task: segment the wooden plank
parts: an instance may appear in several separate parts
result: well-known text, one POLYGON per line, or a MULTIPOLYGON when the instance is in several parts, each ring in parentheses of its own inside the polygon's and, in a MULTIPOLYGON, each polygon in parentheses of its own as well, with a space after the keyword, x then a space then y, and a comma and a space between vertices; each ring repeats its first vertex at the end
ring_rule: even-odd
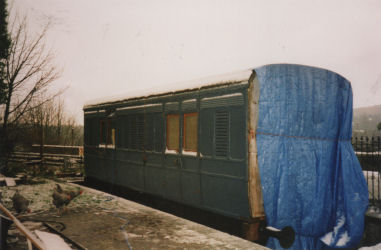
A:
POLYGON ((28 238, 27 240, 28 250, 33 250, 32 244, 30 240, 28 238))
POLYGON ((16 183, 14 178, 10 177, 6 177, 5 179, 6 185, 10 187, 15 186, 16 186, 16 183))
POLYGON ((88 249, 79 243, 70 238, 61 232, 57 230, 52 226, 46 222, 42 223, 50 230, 57 234, 58 234, 75 246, 79 249, 82 250, 86 250, 88 249))
MULTIPOLYGON (((61 157, 78 158, 82 158, 82 156, 75 154, 74 155, 70 154, 60 154, 44 153, 44 157, 48 156, 55 157, 61 157)), ((37 158, 40 154, 41 153, 29 152, 14 152, 13 155, 22 157, 33 156, 37 156, 37 158)))
POLYGON ((71 250, 72 249, 61 237, 56 234, 54 234, 37 230, 35 230, 36 235, 42 240, 49 250, 50 249, 71 250))
POLYGON ((251 216, 254 218, 265 217, 261 185, 260 175, 258 165, 257 152, 256 135, 256 131, 258 122, 259 104, 259 82, 254 72, 250 79, 250 83, 248 93, 248 100, 249 116, 248 123, 249 159, 248 188, 249 200, 251 216))

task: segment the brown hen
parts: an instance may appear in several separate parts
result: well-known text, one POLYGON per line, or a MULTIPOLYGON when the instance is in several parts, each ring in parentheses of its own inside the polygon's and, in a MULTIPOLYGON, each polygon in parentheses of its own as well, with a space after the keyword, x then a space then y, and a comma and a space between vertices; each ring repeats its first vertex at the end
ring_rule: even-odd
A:
POLYGON ((59 184, 56 184, 56 186, 53 191, 52 198, 53 196, 53 203, 58 210, 58 214, 62 213, 61 212, 61 210, 63 210, 62 212, 66 210, 66 207, 71 201, 72 200, 83 192, 82 190, 75 190, 77 191, 69 190, 63 190, 59 184))

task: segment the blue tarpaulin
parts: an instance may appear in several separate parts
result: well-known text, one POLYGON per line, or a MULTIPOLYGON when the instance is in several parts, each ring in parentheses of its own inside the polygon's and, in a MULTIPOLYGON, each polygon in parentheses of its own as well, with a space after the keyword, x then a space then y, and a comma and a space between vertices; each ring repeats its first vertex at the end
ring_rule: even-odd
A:
MULTIPOLYGON (((303 249, 342 248, 355 247, 361 239, 364 227, 364 216, 368 203, 368 192, 366 182, 359 163, 351 145, 352 121, 352 92, 350 84, 346 79, 331 71, 312 67, 297 65, 280 64, 264 66, 255 70, 260 84, 259 115, 257 135, 258 158, 265 211, 268 225, 278 228, 292 226, 297 234, 292 249, 303 249)), ((277 240, 270 238, 268 244, 270 248, 281 248, 277 240)))

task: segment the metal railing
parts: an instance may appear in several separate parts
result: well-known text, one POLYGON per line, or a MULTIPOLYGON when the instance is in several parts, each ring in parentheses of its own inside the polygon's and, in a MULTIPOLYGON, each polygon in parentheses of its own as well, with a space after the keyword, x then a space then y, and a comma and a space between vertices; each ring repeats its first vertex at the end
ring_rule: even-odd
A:
POLYGON ((366 137, 363 136, 359 137, 352 137, 352 145, 362 167, 363 172, 368 186, 369 196, 369 200, 370 206, 375 206, 381 209, 381 137, 366 137))

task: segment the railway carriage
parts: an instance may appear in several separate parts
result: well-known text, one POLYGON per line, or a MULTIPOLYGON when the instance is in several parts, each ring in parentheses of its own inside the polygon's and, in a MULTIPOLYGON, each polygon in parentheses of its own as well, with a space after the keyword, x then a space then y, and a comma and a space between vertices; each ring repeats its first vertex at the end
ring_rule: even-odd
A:
MULTIPOLYGON (((317 245, 316 239, 332 229, 337 218, 331 217, 322 230, 307 236, 303 235, 303 221, 311 215, 304 211, 304 204, 311 201, 300 190, 312 190, 312 198, 324 204, 330 204, 338 197, 321 197, 318 188, 326 184, 330 187, 324 194, 334 191, 333 183, 318 181, 338 178, 333 171, 337 158, 332 156, 344 136, 340 131, 347 127, 348 119, 342 117, 343 112, 351 112, 351 94, 349 82, 335 73, 326 70, 297 65, 280 64, 267 66, 214 78, 164 87, 159 91, 130 93, 125 96, 91 102, 84 105, 85 133, 85 163, 86 181, 97 181, 123 187, 239 220, 249 224, 246 236, 252 240, 257 240, 259 224, 266 218, 270 226, 283 227, 290 223, 296 230, 299 244, 304 241, 317 245), (315 134, 327 130, 331 140, 315 134), (293 215, 297 220, 276 220, 293 215), (323 174, 317 173, 323 168, 332 169, 323 174), (326 109, 333 104, 332 111, 326 109), (308 179, 316 181, 306 183, 308 179)), ((329 211, 324 207, 313 214, 318 220, 324 217, 324 213, 332 214, 337 211, 330 205, 329 211)), ((351 165, 358 166, 354 159, 351 165)))
MULTIPOLYGON (((248 200, 249 194, 249 145, 248 140, 250 115, 256 115, 256 111, 249 112, 249 90, 251 71, 224 76, 221 80, 213 80, 200 88, 198 82, 184 90, 118 101, 87 105, 85 107, 85 156, 87 177, 157 195, 161 197, 236 218, 250 218, 252 214, 248 200)), ((263 209, 255 213, 260 217, 264 216, 263 209)))

